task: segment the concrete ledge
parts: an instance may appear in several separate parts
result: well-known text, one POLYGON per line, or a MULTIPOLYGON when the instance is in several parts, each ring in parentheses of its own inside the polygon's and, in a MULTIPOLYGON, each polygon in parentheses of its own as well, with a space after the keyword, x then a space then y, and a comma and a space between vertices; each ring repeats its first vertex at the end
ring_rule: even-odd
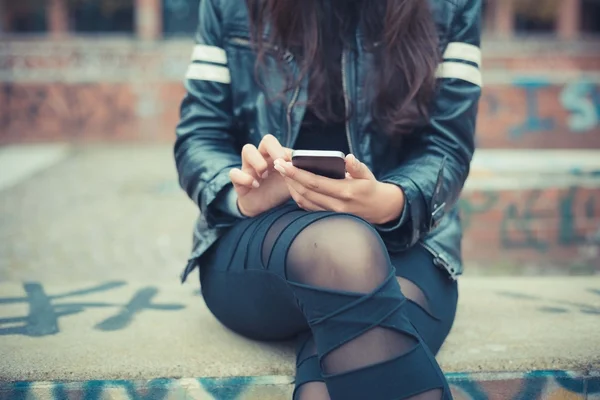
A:
MULTIPOLYGON (((84 284, 1 283, 0 289, 0 382, 0 398, 68 398, 131 398, 278 399, 289 398, 294 370, 292 349, 288 343, 259 343, 242 338, 220 325, 206 308, 194 285, 179 286, 174 280, 172 284, 112 282, 84 284)), ((600 398, 600 277, 574 278, 465 278, 460 280, 461 292, 458 317, 452 332, 438 359, 452 381, 457 399, 547 399, 589 399, 600 398)))

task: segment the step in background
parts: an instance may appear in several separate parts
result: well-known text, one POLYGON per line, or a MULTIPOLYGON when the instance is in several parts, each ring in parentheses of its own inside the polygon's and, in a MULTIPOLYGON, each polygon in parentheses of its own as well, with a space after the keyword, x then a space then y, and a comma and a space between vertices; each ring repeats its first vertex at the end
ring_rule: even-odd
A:
POLYGON ((569 150, 479 150, 474 160, 471 173, 459 204, 464 232, 463 248, 467 274, 579 274, 600 273, 600 151, 569 150))

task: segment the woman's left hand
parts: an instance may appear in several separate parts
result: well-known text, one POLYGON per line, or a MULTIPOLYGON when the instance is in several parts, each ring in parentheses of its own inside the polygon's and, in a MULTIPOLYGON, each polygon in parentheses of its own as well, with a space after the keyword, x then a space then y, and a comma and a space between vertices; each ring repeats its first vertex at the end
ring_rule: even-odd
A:
POLYGON ((404 207, 404 194, 398 186, 391 184, 379 182, 365 164, 361 162, 352 155, 347 155, 346 160, 346 179, 332 179, 314 174, 295 167, 290 163, 281 159, 275 160, 275 169, 284 176, 292 197, 299 207, 311 211, 318 211, 325 210, 356 215, 373 224, 383 224, 399 218, 404 207))

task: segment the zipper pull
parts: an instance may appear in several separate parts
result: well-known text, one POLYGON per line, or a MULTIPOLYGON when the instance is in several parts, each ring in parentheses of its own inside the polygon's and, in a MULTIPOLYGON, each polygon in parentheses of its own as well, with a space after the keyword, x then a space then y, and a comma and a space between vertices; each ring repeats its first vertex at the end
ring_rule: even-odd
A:
POLYGON ((286 50, 283 56, 283 60, 288 63, 291 63, 293 61, 294 57, 292 53, 288 50, 286 50))

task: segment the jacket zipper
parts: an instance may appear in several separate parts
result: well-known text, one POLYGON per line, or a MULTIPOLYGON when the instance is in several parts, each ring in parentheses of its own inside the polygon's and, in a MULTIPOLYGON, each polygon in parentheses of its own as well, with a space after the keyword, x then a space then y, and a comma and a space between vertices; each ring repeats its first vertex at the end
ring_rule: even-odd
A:
MULTIPOLYGON (((292 147, 292 116, 291 116, 293 108, 298 98, 300 91, 300 84, 298 84, 293 93, 292 98, 290 102, 287 107, 286 114, 287 120, 287 124, 286 147, 292 147)), ((291 52, 287 51, 284 56, 284 60, 289 63, 291 63, 293 59, 291 52)))
POLYGON ((231 42, 236 44, 245 46, 249 47, 250 45, 250 40, 240 37, 232 37, 231 40, 231 42))
POLYGON ((455 274, 456 271, 455 268, 451 267, 449 262, 440 254, 422 241, 418 243, 433 256, 433 263, 438 267, 443 268, 450 273, 451 279, 456 279, 455 274))
MULTIPOLYGON (((341 58, 342 78, 342 83, 344 99, 345 107, 345 111, 348 116, 349 110, 349 99, 347 94, 346 71, 345 61, 346 57, 346 53, 343 49, 341 58)), ((350 133, 349 120, 346 115, 345 123, 346 133, 350 154, 354 154, 350 133)))
MULTIPOLYGON (((237 36, 235 37, 231 37, 230 42, 234 44, 252 49, 252 44, 250 40, 246 38, 237 36)), ((270 51, 276 51, 278 50, 278 46, 272 45, 266 45, 266 48, 270 51)))
MULTIPOLYGON (((292 137, 291 133, 292 129, 292 123, 291 114, 294 106, 298 98, 300 90, 300 85, 294 91, 292 98, 286 109, 286 115, 288 128, 286 138, 286 147, 290 147, 292 137)), ((252 46, 250 40, 240 37, 232 37, 231 42, 235 44, 244 46, 248 47, 252 46)), ((293 55, 287 50, 283 57, 283 58, 287 63, 291 63, 293 59, 293 55)), ((270 50, 277 50, 277 46, 272 46, 274 47, 269 47, 270 50)))

